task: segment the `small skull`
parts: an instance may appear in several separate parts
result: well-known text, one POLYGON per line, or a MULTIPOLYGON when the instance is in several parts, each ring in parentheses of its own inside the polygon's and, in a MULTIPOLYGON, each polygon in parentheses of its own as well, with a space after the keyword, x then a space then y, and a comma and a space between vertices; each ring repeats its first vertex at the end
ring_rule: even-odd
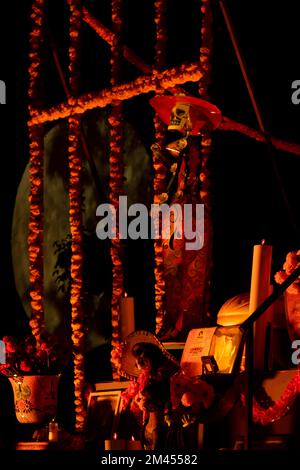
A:
POLYGON ((173 108, 171 112, 170 123, 168 127, 169 131, 170 130, 178 131, 184 133, 189 130, 191 129, 191 124, 189 112, 190 105, 189 104, 181 103, 177 103, 173 108))

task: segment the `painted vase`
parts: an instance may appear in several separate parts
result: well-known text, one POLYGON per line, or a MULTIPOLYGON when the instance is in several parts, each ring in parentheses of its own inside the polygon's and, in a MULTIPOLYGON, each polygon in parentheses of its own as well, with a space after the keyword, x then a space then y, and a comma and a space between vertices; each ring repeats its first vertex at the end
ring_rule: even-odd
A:
POLYGON ((27 375, 23 376, 18 376, 10 377, 9 379, 13 388, 14 395, 15 411, 17 419, 19 423, 41 423, 51 419, 56 415, 57 407, 57 398, 58 386, 60 375, 27 375))

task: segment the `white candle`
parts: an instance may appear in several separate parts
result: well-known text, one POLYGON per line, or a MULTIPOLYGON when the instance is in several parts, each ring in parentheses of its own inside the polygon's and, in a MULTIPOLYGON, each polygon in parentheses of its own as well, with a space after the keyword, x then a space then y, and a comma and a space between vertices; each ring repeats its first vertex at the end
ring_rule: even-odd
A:
POLYGON ((120 304, 120 337, 122 341, 131 333, 135 331, 135 327, 134 304, 134 297, 128 297, 126 293, 121 299, 120 304))
MULTIPOLYGON (((251 315, 258 307, 270 294, 270 280, 272 256, 272 246, 265 244, 264 239, 260 245, 255 245, 253 251, 253 257, 251 283, 249 307, 249 314, 251 315)), ((256 369, 263 369, 264 365, 265 339, 267 323, 270 321, 270 317, 272 310, 268 309, 255 323, 254 354, 254 365, 256 369)))

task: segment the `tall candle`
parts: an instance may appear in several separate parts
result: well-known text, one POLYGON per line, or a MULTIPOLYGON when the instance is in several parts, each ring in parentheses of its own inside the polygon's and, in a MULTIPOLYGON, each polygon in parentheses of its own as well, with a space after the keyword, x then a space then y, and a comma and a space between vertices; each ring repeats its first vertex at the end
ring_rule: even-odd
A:
MULTIPOLYGON (((260 245, 255 245, 253 251, 253 257, 251 281, 251 285, 249 307, 249 314, 251 315, 258 307, 270 294, 270 280, 272 256, 272 246, 265 244, 264 239, 260 245)), ((267 324, 270 320, 272 310, 269 310, 262 315, 255 323, 254 332, 254 367, 261 370, 264 366, 265 340, 266 334, 266 328, 267 324)))
POLYGON ((121 299, 120 304, 120 337, 123 341, 130 333, 134 332, 135 328, 134 304, 134 297, 128 297, 126 293, 121 299))

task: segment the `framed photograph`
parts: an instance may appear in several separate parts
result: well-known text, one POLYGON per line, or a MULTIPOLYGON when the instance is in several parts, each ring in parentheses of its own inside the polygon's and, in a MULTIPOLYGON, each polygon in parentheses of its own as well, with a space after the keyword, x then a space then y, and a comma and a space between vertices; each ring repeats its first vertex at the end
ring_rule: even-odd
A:
POLYGON ((121 390, 103 390, 91 393, 89 397, 88 404, 87 428, 88 440, 98 445, 103 446, 105 440, 112 439, 117 433, 119 424, 120 414, 121 390))

